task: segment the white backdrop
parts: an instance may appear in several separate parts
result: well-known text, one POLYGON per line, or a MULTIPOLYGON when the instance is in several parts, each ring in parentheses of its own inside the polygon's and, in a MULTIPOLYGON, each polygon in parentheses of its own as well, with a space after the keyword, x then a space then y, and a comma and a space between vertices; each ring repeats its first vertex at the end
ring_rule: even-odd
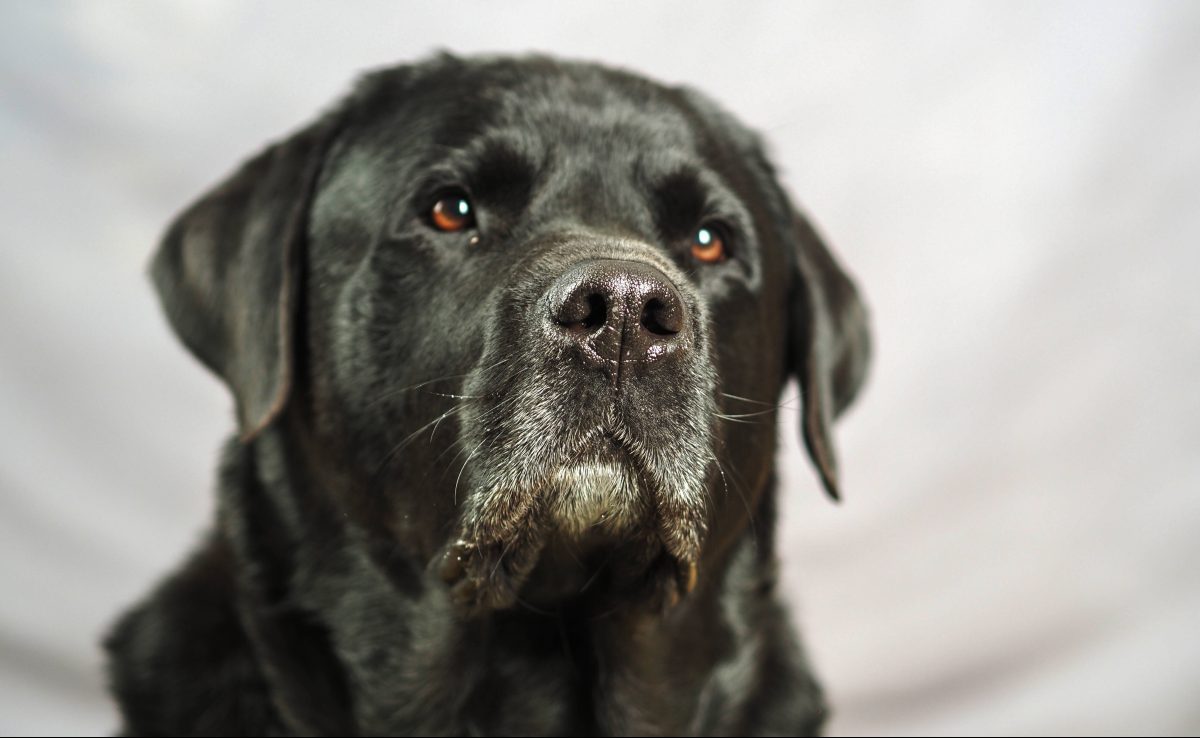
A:
POLYGON ((169 334, 142 271, 159 232, 174 212, 267 140, 293 128, 346 89, 359 71, 444 48, 460 52, 534 49, 610 62, 707 91, 768 137, 787 182, 858 278, 872 309, 878 353, 866 393, 838 429, 847 503, 827 504, 796 442, 794 413, 780 430, 787 502, 782 552, 789 596, 836 711, 833 734, 1200 732, 1200 182, 1200 5, 1193 3, 715 3, 117 3, 0 3, 0 733, 103 733, 117 724, 103 692, 97 641, 107 623, 182 557, 208 520, 215 453, 232 420, 230 399, 169 334))

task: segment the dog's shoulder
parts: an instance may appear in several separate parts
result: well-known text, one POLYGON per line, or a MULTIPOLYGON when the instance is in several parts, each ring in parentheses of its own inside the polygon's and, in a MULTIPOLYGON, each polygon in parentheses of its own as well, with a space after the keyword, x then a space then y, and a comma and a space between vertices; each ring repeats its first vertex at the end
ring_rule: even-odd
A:
POLYGON ((184 565, 156 588, 149 597, 125 614, 112 629, 104 643, 109 656, 109 679, 122 704, 125 734, 173 734, 185 729, 198 735, 236 733, 254 725, 263 734, 281 730, 253 649, 239 619, 234 589, 234 559, 222 535, 209 535, 184 565))

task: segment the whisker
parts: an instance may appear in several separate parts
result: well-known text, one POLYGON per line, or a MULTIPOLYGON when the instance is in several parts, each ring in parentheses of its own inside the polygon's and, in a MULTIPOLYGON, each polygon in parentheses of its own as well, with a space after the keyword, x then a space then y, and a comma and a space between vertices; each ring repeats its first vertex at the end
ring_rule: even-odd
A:
POLYGON ((777 407, 773 407, 768 409, 764 410, 747 413, 729 414, 716 413, 722 417, 742 419, 746 418, 756 417, 777 412, 781 408, 777 407))
POLYGON ((792 408, 793 404, 801 399, 801 395, 797 395, 782 402, 778 403, 770 403, 743 397, 724 392, 720 392, 719 394, 730 399, 762 406, 772 409, 785 408, 783 407, 792 408))
MULTIPOLYGON (((448 375, 427 380, 405 387, 387 391, 378 396, 368 405, 368 409, 372 408, 379 403, 383 401, 404 393, 414 391, 432 384, 453 379, 459 379, 470 376, 473 371, 454 375, 448 375)), ((488 371, 508 362, 511 357, 506 357, 478 370, 484 372, 488 371)), ((445 395, 453 397, 456 395, 445 395)), ((465 398, 470 396, 461 396, 465 398)))
POLYGON ((451 410, 445 413, 437 419, 431 432, 427 443, 432 444, 434 438, 442 420, 449 416, 453 412, 464 407, 464 404, 460 404, 451 410))
POLYGON ((438 425, 445 418, 452 414, 461 410, 465 407, 465 403, 461 403, 451 408, 444 413, 433 420, 423 425, 407 436, 386 454, 376 469, 374 473, 378 474, 389 461, 400 451, 411 442, 426 429, 433 425, 435 434, 438 425))
POLYGON ((513 536, 504 546, 490 575, 488 578, 494 580, 496 574, 502 564, 504 558, 511 549, 518 537, 513 536))
POLYGON ((734 417, 727 416, 719 413, 712 413, 711 416, 721 420, 736 423, 754 425, 758 424, 757 422, 739 419, 734 417))
POLYGON ((460 438, 455 440, 434 459, 435 463, 442 458, 453 449, 459 448, 458 452, 450 461, 445 470, 443 470, 442 479, 445 475, 445 472, 457 459, 465 451, 465 447, 462 445, 464 441, 460 438))
POLYGON ((767 402, 728 393, 723 391, 718 393, 725 397, 732 399, 759 405, 770 406, 774 406, 776 403, 767 402))
MULTIPOLYGON (((758 539, 755 521, 755 517, 745 494, 738 484, 737 476, 740 476, 732 467, 728 470, 733 477, 734 489, 740 498, 747 513, 747 517, 750 527, 752 538, 757 549, 758 543, 758 539)), ((715 454, 712 458, 725 481, 726 487, 726 494, 728 494, 728 483, 729 479, 726 475, 724 465, 715 454)))
POLYGON ((454 505, 457 506, 457 493, 460 481, 464 471, 469 462, 482 447, 485 442, 481 441, 470 454, 464 462, 456 479, 453 497, 454 505))
MULTIPOLYGON (((713 412, 711 416, 723 421, 734 423, 750 425, 760 425, 766 422, 765 420, 746 420, 739 416, 732 416, 713 412)), ((773 421, 775 425, 786 424, 790 420, 785 417, 778 417, 773 421)))

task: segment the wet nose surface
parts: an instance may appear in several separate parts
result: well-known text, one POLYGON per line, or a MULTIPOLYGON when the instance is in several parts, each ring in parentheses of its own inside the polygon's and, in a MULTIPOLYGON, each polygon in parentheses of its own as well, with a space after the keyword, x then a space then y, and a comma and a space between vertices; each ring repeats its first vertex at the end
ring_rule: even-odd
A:
POLYGON ((633 369, 650 370, 661 360, 688 349, 689 314, 677 290, 662 272, 650 264, 621 260, 589 260, 572 266, 554 282, 547 293, 549 312, 546 318, 555 332, 577 345, 586 361, 611 373, 614 383, 622 381, 633 369))

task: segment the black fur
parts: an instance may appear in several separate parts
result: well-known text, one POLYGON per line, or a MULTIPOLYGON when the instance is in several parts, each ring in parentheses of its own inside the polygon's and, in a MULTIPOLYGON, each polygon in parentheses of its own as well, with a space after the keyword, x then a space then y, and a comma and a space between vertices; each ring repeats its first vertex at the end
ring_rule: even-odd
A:
POLYGON ((819 731, 826 709, 774 590, 774 405, 790 373, 801 382, 805 441, 830 494, 839 493, 829 425, 860 388, 868 358, 867 317, 853 285, 781 190, 756 138, 702 96, 614 70, 539 58, 442 58, 378 72, 317 121, 256 157, 179 217, 167 233, 151 269, 168 317, 185 344, 227 383, 236 399, 240 431, 222 455, 217 525, 190 560, 117 624, 109 639, 111 679, 129 734, 799 734, 819 731), (642 265, 677 294, 681 329, 659 330, 681 348, 660 361, 615 359, 619 374, 583 360, 578 344, 546 318, 556 279, 595 258, 642 265), (477 225, 459 233, 433 229, 427 212, 449 186, 470 193, 477 225), (719 222, 730 258, 710 265, 691 257, 689 235, 711 220, 719 222), (598 496, 604 514, 588 518, 586 495, 598 496))

